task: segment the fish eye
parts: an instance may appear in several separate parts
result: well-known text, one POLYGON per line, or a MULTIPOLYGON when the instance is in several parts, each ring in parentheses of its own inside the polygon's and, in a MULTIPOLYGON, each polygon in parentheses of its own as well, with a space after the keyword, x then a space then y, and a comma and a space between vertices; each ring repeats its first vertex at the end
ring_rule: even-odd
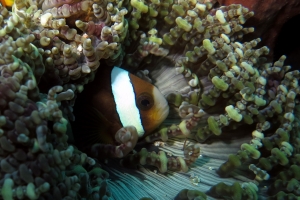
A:
POLYGON ((152 108, 154 102, 152 96, 150 94, 146 93, 143 93, 137 97, 137 107, 142 110, 150 110, 148 109, 152 108))

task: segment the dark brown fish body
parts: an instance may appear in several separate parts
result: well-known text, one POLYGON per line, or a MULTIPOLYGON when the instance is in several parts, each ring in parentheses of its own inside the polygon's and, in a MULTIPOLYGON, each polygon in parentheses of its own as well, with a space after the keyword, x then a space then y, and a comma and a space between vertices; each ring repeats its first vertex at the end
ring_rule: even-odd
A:
POLYGON ((136 127, 139 137, 142 137, 146 134, 150 133, 161 124, 168 114, 169 109, 166 100, 156 87, 145 81, 135 76, 120 68, 115 67, 102 69, 97 73, 94 81, 86 86, 84 90, 77 100, 74 109, 75 121, 72 126, 76 142, 84 146, 96 143, 115 144, 115 135, 117 131, 123 127, 132 125, 136 127))

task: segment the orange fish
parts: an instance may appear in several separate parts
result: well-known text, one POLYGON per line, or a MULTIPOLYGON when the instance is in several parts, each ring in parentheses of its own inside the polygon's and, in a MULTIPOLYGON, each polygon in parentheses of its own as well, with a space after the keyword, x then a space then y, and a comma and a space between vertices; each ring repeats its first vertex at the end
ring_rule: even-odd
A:
MULTIPOLYGON (((138 138, 142 138, 148 135, 162 123, 168 115, 169 111, 168 103, 165 98, 156 87, 123 69, 116 67, 111 68, 107 67, 103 67, 96 75, 95 80, 88 85, 80 95, 76 101, 74 108, 75 121, 72 128, 75 141, 82 148, 88 147, 96 143, 118 145, 120 144, 116 139, 115 135, 122 127, 135 126, 138 137, 134 139, 136 144, 138 138)), ((124 155, 128 153, 124 151, 124 155)))
POLYGON ((12 7, 13 3, 14 5, 14 0, 0 0, 0 4, 1 2, 2 6, 7 7, 12 7))

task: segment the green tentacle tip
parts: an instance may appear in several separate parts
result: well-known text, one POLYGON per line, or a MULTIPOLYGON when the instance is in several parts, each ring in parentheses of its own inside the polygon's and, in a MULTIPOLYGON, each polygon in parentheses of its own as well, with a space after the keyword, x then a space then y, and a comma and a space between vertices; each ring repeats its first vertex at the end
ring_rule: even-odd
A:
POLYGON ((182 200, 191 199, 206 200, 207 198, 206 194, 202 192, 196 190, 192 190, 184 189, 182 190, 178 193, 174 199, 175 200, 182 200))
POLYGON ((271 151, 272 155, 276 157, 278 160, 280 165, 284 166, 288 164, 289 162, 288 158, 287 157, 284 153, 284 152, 281 151, 277 148, 273 148, 271 151))
POLYGON ((223 132, 222 131, 219 126, 218 123, 213 116, 211 116, 208 118, 208 122, 209 130, 211 130, 215 135, 219 135, 223 132))
POLYGON ((265 106, 266 104, 266 100, 263 99, 257 96, 255 96, 254 101, 257 106, 265 106))
POLYGON ((214 54, 216 50, 213 45, 209 39, 204 39, 203 42, 203 47, 207 50, 209 54, 214 54))
POLYGON ((177 22, 175 23, 179 26, 178 27, 188 32, 189 31, 192 29, 192 25, 186 20, 181 18, 182 17, 177 17, 175 21, 177 22))
POLYGON ((219 60, 217 60, 216 63, 217 67, 224 72, 227 72, 228 70, 228 68, 225 63, 219 60))
POLYGON ((236 78, 234 76, 231 80, 231 82, 234 86, 236 88, 239 90, 241 90, 245 87, 242 81, 241 81, 236 78))
POLYGON ((249 144, 245 143, 241 145, 241 149, 247 151, 247 152, 253 159, 257 159, 260 158, 260 151, 258 151, 258 150, 254 148, 255 147, 249 144))
POLYGON ((241 65, 248 73, 253 74, 255 73, 254 69, 251 65, 246 62, 242 62, 241 65))
POLYGON ((180 106, 183 100, 181 95, 177 93, 173 93, 169 94, 166 98, 168 102, 175 105, 176 106, 180 106))
POLYGON ((172 8, 176 13, 177 14, 180 16, 184 16, 185 15, 185 11, 183 7, 184 6, 174 4, 172 7, 172 8))
POLYGON ((150 36, 149 38, 149 42, 150 41, 157 44, 161 45, 162 43, 162 39, 160 38, 158 38, 154 36, 150 36))
POLYGON ((225 108, 225 109, 229 117, 233 119, 234 121, 239 122, 242 120, 243 116, 231 105, 230 105, 225 108))
POLYGON ((1 127, 6 124, 7 120, 6 122, 6 117, 2 115, 0 115, 0 127, 1 127))
POLYGON ((201 101, 202 99, 203 103, 208 104, 206 105, 211 106, 215 105, 215 101, 216 103, 215 99, 214 99, 207 95, 203 93, 201 96, 201 101))
POLYGON ((224 80, 219 78, 218 76, 214 76, 212 79, 212 83, 214 84, 216 88, 220 89, 221 91, 225 91, 227 90, 229 86, 224 80))
POLYGON ((148 11, 148 6, 144 4, 144 3, 143 1, 135 0, 131 0, 131 5, 141 12, 143 13, 147 13, 148 11))
POLYGON ((189 103, 195 105, 197 105, 199 97, 199 93, 197 92, 192 92, 189 97, 189 103))
POLYGON ((243 190, 240 184, 241 183, 236 182, 232 184, 234 185, 228 185, 223 182, 221 182, 211 187, 211 189, 207 192, 210 194, 214 197, 224 197, 224 196, 228 197, 228 199, 238 200, 242 199, 243 194, 243 190))
POLYGON ((138 30, 139 26, 136 20, 134 19, 132 19, 129 23, 132 28, 136 30, 137 28, 138 30))
POLYGON ((163 41, 169 45, 174 45, 176 41, 176 39, 173 39, 172 35, 169 33, 167 33, 163 35, 163 41))
POLYGON ((228 126, 229 122, 226 116, 224 115, 220 115, 219 118, 220 116, 220 121, 223 125, 228 126))
POLYGON ((286 193, 283 191, 279 191, 276 195, 269 197, 270 200, 277 199, 275 200, 280 199, 299 199, 299 196, 297 196, 292 193, 286 193))
POLYGON ((12 179, 8 178, 6 179, 5 180, 1 190, 1 195, 3 198, 4 199, 10 200, 10 199, 12 200, 13 198, 13 189, 14 183, 12 179))
POLYGON ((160 172, 163 173, 167 171, 167 166, 168 160, 166 155, 165 152, 161 151, 160 151, 157 156, 154 157, 158 157, 155 159, 159 159, 160 163, 159 166, 156 167, 158 167, 160 172))
POLYGON ((270 105, 274 108, 275 112, 280 113, 282 113, 282 105, 275 100, 274 100, 272 101, 271 101, 270 105))
POLYGON ((158 11, 151 7, 149 9, 149 15, 152 17, 157 17, 158 13, 158 11))
POLYGON ((253 120, 252 116, 247 114, 246 114, 244 115, 243 116, 244 122, 247 124, 253 124, 254 121, 253 120))

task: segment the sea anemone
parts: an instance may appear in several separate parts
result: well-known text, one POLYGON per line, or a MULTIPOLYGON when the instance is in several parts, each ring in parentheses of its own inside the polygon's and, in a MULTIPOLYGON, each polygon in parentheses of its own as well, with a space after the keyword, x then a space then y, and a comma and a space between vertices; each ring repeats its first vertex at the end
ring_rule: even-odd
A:
POLYGON ((299 199, 298 182, 299 113, 298 88, 299 72, 284 65, 285 55, 273 64, 263 57, 270 51, 267 47, 256 48, 261 39, 243 41, 243 35, 254 32, 254 28, 242 26, 254 13, 241 5, 218 6, 215 1, 203 0, 175 1, 145 1, 141 0, 109 1, 47 0, 41 1, 17 0, 10 10, 1 5, 0 14, 0 143, 1 195, 3 199, 187 199, 223 198, 228 199, 288 198, 299 199), (74 120, 73 107, 80 95, 103 70, 116 65, 125 69, 156 86, 169 102, 170 112, 166 120, 152 133, 140 139, 133 151, 123 158, 100 160, 98 155, 107 153, 106 149, 97 148, 97 155, 77 149, 70 122, 74 120))

